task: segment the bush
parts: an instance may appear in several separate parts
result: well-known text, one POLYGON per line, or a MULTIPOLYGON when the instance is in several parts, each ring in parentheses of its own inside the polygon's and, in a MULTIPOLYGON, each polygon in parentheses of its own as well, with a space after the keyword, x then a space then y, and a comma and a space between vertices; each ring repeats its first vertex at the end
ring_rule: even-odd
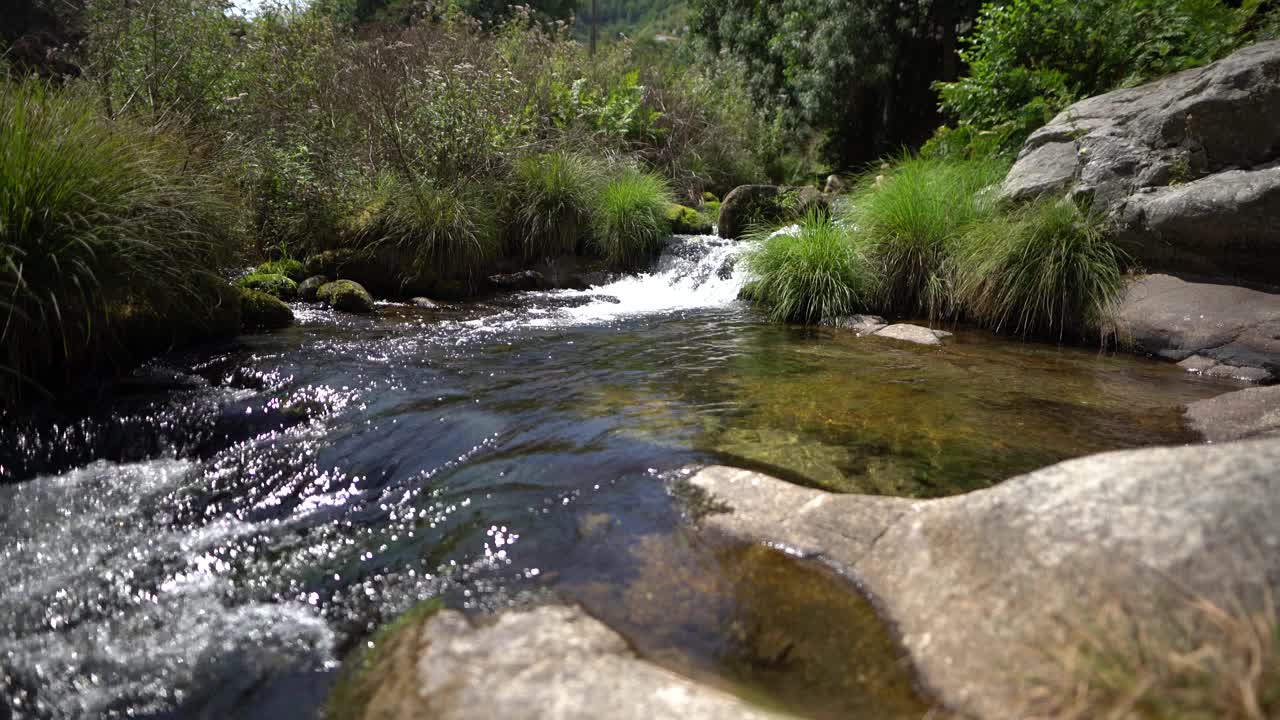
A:
POLYGON ((951 256, 958 238, 970 224, 995 212, 995 187, 1007 170, 1006 164, 998 160, 952 161, 905 158, 874 182, 864 182, 852 199, 850 222, 855 229, 855 240, 864 248, 882 275, 877 305, 888 311, 905 314, 925 313, 932 319, 952 312, 952 277, 951 256))
POLYGON ((594 164, 583 157, 563 152, 554 152, 541 155, 527 156, 516 163, 513 175, 513 190, 510 200, 514 206, 520 253, 526 258, 555 257, 574 253, 581 233, 588 229, 592 204, 602 174, 594 164))
POLYGON ((828 322, 853 313, 866 306, 874 294, 875 276, 871 266, 855 245, 848 230, 841 227, 827 215, 811 212, 802 222, 797 233, 783 231, 775 234, 759 231, 748 239, 760 243, 745 259, 750 278, 743 290, 744 298, 765 305, 771 319, 781 322, 817 323, 828 322))
POLYGON ((1213 61, 1237 47, 1241 15, 1220 0, 1017 0, 1006 3, 990 3, 982 12, 962 54, 970 74, 955 82, 937 84, 944 111, 959 121, 984 129, 1008 129, 1008 141, 1016 147, 1031 132, 1076 100, 1213 61))
POLYGON ((210 275, 233 251, 236 223, 227 206, 213 190, 218 184, 193 169, 163 134, 98 118, 93 100, 68 92, 55 92, 34 81, 0 84, 0 337, 5 349, 0 357, 0 398, 13 403, 33 387, 59 380, 58 370, 71 374, 88 357, 100 360, 120 307, 143 305, 162 309, 162 316, 198 322, 218 301, 210 275))
POLYGON ((1108 239, 1105 225, 1099 218, 1081 213, 1070 201, 1044 201, 973 226, 964 236, 961 249, 957 254, 957 296, 972 318, 991 329, 1026 335, 1056 336, 1060 340, 1068 334, 1080 336, 1105 329, 1124 286, 1123 253, 1108 239))
POLYGON ((604 186, 599 195, 593 213, 593 241, 600 255, 611 265, 620 269, 635 269, 644 266, 660 249, 663 243, 671 234, 665 214, 672 197, 665 180, 653 174, 626 168, 604 186))

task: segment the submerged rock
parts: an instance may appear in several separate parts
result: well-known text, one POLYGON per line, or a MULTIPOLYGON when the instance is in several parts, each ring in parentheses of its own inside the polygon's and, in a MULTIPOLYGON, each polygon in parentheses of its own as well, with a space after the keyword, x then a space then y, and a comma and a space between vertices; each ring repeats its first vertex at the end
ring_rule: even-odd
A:
POLYGON ((1218 445, 1116 452, 1065 462, 968 495, 932 501, 836 495, 803 488, 758 473, 722 467, 704 469, 690 480, 724 511, 708 513, 699 521, 704 529, 736 539, 785 547, 797 554, 820 557, 860 583, 897 628, 926 689, 950 708, 982 718, 1018 717, 1029 685, 1065 671, 1051 659, 1051 652, 1080 641, 1068 628, 1091 627, 1102 607, 1121 605, 1144 631, 1155 630, 1173 605, 1197 598, 1250 611, 1259 610, 1266 591, 1280 592, 1280 472, 1280 439, 1218 445))
POLYGON ((519 718, 531 720, 594 720, 605 717, 617 720, 760 720, 785 717, 759 709, 727 693, 701 685, 640 659, 621 636, 577 608, 547 606, 524 611, 510 610, 489 621, 470 619, 458 611, 444 610, 399 629, 397 649, 365 672, 374 674, 362 708, 344 708, 342 717, 354 720, 489 720, 493 718, 519 718))
POLYGON ((942 345, 944 339, 954 334, 946 331, 936 330, 912 324, 895 324, 872 332, 874 336, 887 338, 929 346, 935 346, 942 345))
POLYGON ((831 322, 831 326, 841 329, 850 330, 859 335, 870 335, 888 327, 888 323, 883 317, 872 315, 856 314, 839 318, 831 322))
POLYGON ((1259 437, 1280 435, 1280 385, 1262 388, 1251 388, 1192 403, 1187 407, 1186 416, 1189 425, 1210 442, 1222 442, 1259 437))
POLYGON ((1130 284, 1116 314, 1117 332, 1122 342, 1132 344, 1134 348, 1185 365, 1189 370, 1236 377, 1256 381, 1266 381, 1280 373, 1280 295, 1242 287, 1205 282, 1193 282, 1170 276, 1156 274, 1135 278, 1130 284))
POLYGON ((336 310, 352 313, 363 314, 372 312, 374 308, 373 298, 363 286, 351 280, 339 280, 325 284, 318 288, 316 298, 323 302, 336 310))
POLYGON ((318 290, 324 285, 332 282, 332 278, 321 275, 316 275, 303 280, 298 287, 298 294, 300 299, 305 302, 318 302, 318 290))
POLYGON ((1114 91, 1075 103, 1030 137, 1004 183, 1003 195, 1016 201, 1065 191, 1120 220, 1120 238, 1138 259, 1152 269, 1235 275, 1263 282, 1274 281, 1280 262, 1280 168, 1276 164, 1280 139, 1280 40, 1250 46, 1207 66, 1178 73, 1141 86, 1114 91))
POLYGON ((289 306, 277 298, 264 292, 248 288, 240 288, 240 301, 242 324, 244 330, 255 330, 278 329, 290 326, 294 319, 293 313, 289 306))

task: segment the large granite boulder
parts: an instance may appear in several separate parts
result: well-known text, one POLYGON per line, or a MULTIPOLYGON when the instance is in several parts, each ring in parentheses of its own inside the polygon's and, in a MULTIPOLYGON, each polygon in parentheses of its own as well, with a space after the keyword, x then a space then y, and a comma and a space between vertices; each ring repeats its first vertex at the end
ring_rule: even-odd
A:
POLYGON ((1280 41, 1252 45, 1208 66, 1175 74, 1151 83, 1098 96, 1075 103, 1030 137, 1003 185, 1003 195, 1016 201, 1064 191, 1114 215, 1123 228, 1120 236, 1129 250, 1151 268, 1227 274, 1273 283, 1280 265, 1280 170, 1275 165, 1280 153, 1280 41))
POLYGON ((739 540, 770 544, 803 556, 819 557, 860 583, 896 627, 925 688, 949 708, 980 718, 1024 717, 1028 684, 1065 672, 1051 651, 1077 642, 1072 628, 1093 627, 1101 609, 1115 603, 1128 611, 1136 632, 1155 632, 1172 607, 1196 596, 1223 606, 1258 610, 1280 591, 1280 438, 1222 445, 1124 451, 1069 461, 969 495, 931 501, 826 494, 745 470, 715 467, 698 472, 690 481, 724 511, 703 516, 703 528, 739 540))
POLYGON ((756 708, 728 693, 701 685, 640 659, 621 636, 575 607, 547 606, 523 611, 509 611, 488 620, 473 620, 456 611, 443 610, 400 629, 398 646, 368 669, 371 690, 357 694, 362 707, 341 707, 342 717, 354 720, 489 720, 493 718, 520 718, 528 720, 595 720, 606 717, 616 720, 776 720, 785 717, 756 708))
POLYGON ((1238 286, 1190 281, 1167 275, 1153 274, 1132 280, 1116 313, 1117 331, 1121 340, 1140 350, 1181 364, 1192 371, 1257 382, 1268 381, 1280 376, 1280 295, 1238 286))
POLYGON ((744 185, 734 189, 725 198, 720 207, 718 220, 719 236, 729 239, 741 239, 754 225, 784 223, 799 219, 811 211, 824 212, 830 208, 830 200, 814 187, 784 187, 769 185, 744 185))

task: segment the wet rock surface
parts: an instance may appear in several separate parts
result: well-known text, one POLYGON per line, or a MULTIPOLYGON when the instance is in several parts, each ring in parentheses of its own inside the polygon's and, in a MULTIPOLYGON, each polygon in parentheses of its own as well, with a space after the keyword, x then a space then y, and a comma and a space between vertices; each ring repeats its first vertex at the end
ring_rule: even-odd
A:
POLYGON ((700 520, 704 530, 736 539, 784 547, 798 555, 820 558, 861 583, 898 630, 925 687, 950 708, 982 718, 1003 718, 1019 711, 1024 683, 1057 671, 1044 651, 1071 641, 1069 621, 1087 622, 1104 603, 1122 602, 1138 617, 1161 617, 1160 606, 1171 596, 1201 596, 1220 603, 1244 602, 1236 591, 1251 580, 1275 591, 1280 572, 1276 527, 1280 525, 1280 439, 1209 446, 1149 449, 1105 454, 1062 463, 968 495, 928 501, 837 495, 801 488, 758 473, 721 467, 706 468, 690 480, 721 512, 711 512, 700 520))
POLYGON ((1118 331, 1121 341, 1130 343, 1137 349, 1184 365, 1187 370, 1259 382, 1274 379, 1280 372, 1280 294, 1223 284, 1186 280, 1167 275, 1154 274, 1138 278, 1130 283, 1117 313, 1118 331))
POLYGON ((494 718, 589 720, 606 717, 622 720, 652 720, 696 718, 703 720, 761 720, 788 717, 756 708, 727 693, 701 685, 638 658, 622 637, 576 607, 546 606, 528 610, 507 612, 487 622, 473 621, 457 611, 440 611, 409 632, 416 632, 409 648, 380 670, 380 684, 363 712, 352 717, 387 720, 406 720, 427 717, 443 720, 487 720, 494 718))
POLYGON ((946 331, 936 330, 913 324, 894 324, 871 333, 875 336, 881 337, 928 346, 941 346, 945 338, 949 337, 953 334, 946 331))

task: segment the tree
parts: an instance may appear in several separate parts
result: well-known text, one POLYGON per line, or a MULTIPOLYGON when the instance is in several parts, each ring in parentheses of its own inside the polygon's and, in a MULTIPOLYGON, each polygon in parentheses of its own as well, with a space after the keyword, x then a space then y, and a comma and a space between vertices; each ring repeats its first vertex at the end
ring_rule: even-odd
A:
POLYGON ((793 125, 827 133, 827 154, 839 167, 850 168, 925 139, 940 122, 932 82, 958 76, 957 38, 969 29, 980 8, 981 0, 743 0, 693 0, 691 30, 703 39, 711 52, 736 57, 748 66, 755 100, 775 106, 793 125))

